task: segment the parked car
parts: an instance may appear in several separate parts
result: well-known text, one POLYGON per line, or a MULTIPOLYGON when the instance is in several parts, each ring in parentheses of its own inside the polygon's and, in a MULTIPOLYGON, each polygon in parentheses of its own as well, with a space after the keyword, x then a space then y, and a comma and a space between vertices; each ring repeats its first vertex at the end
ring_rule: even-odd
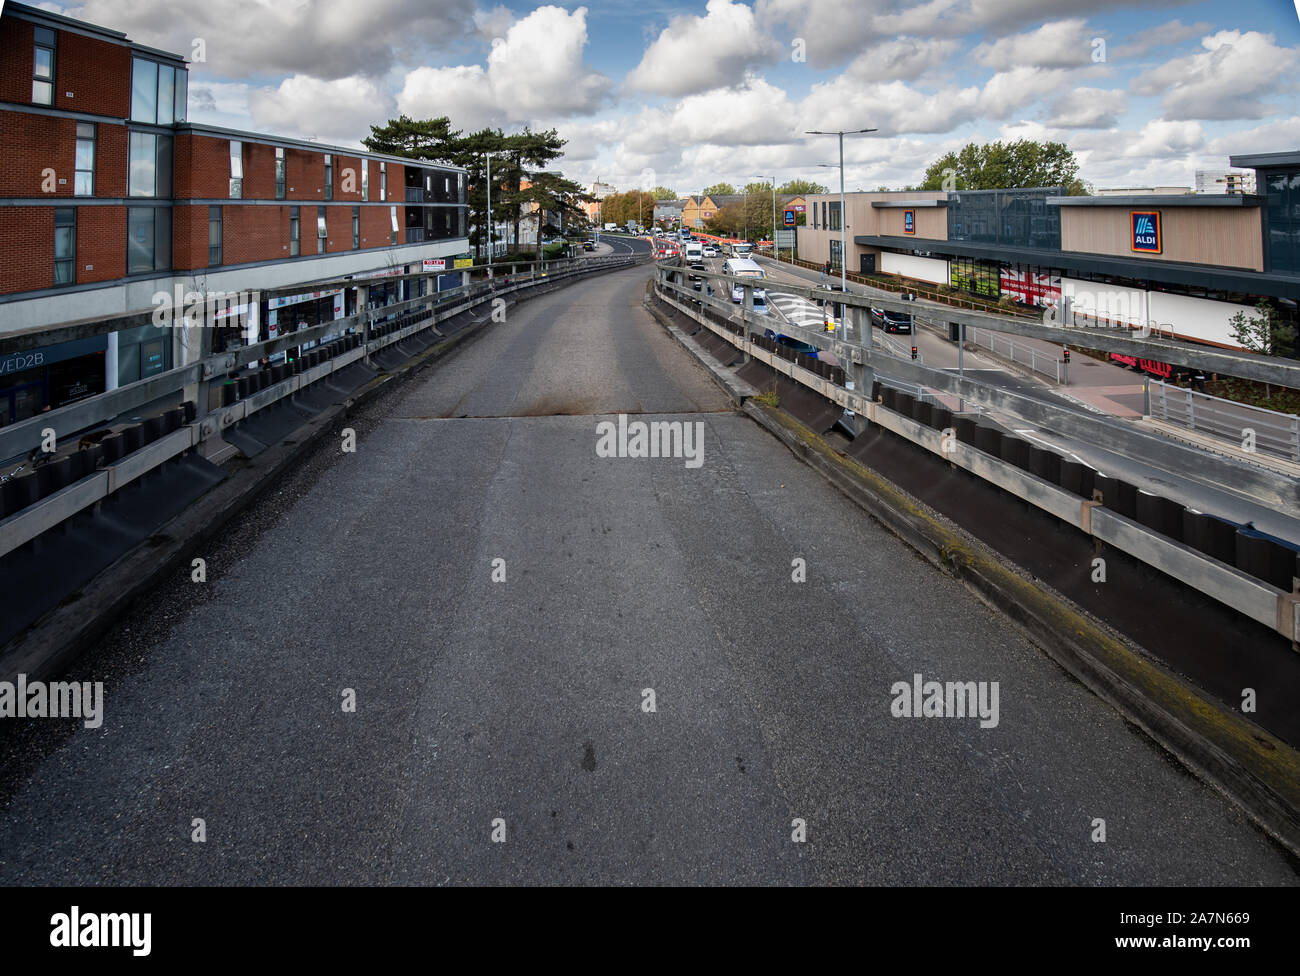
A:
POLYGON ((583 247, 584 251, 594 251, 596 246, 594 241, 590 240, 583 241, 583 247))
POLYGON ((912 319, 909 313, 898 312, 879 309, 872 307, 870 311, 872 324, 886 332, 911 334, 912 330, 912 319))
POLYGON ((817 347, 807 342, 789 336, 768 328, 765 333, 767 339, 776 341, 779 345, 789 348, 799 353, 807 355, 812 358, 818 358, 819 351, 817 347))

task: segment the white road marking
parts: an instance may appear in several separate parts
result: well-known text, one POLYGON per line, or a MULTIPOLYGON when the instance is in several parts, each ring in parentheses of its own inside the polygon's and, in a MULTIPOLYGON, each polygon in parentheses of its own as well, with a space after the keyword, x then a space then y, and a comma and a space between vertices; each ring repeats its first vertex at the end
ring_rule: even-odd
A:
POLYGON ((1043 438, 1034 436, 1032 429, 1024 429, 1016 428, 1015 432, 1037 442, 1054 450, 1065 454, 1078 463, 1090 466, 1086 461, 1066 449, 1043 438))

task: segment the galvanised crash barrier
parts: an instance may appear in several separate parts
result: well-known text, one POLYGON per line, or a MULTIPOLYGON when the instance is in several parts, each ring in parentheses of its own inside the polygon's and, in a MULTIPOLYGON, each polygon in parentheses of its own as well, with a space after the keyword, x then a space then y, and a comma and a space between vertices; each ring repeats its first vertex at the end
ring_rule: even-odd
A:
MULTIPOLYGON (((220 435, 251 416, 407 339, 487 303, 543 290, 578 276, 632 266, 644 258, 632 255, 546 263, 546 271, 525 263, 526 272, 478 282, 356 314, 221 353, 0 429, 0 458, 16 458, 17 469, 0 482, 0 559, 165 463, 197 448, 204 440, 220 435), (244 368, 303 346, 311 346, 285 361, 246 372, 244 368), (145 414, 110 432, 91 429, 133 412, 145 414), (63 455, 47 450, 78 437, 78 449, 63 455), (175 401, 161 410, 158 402, 175 401)), ((314 284, 315 288, 354 287, 365 293, 366 279, 342 279, 314 284)), ((443 272, 401 275, 405 278, 427 278, 443 272)))
MULTIPOLYGON (((1103 542, 1168 575, 1295 642, 1300 638, 1300 547, 1249 527, 1183 506, 983 423, 880 383, 871 367, 865 347, 837 341, 834 351, 857 373, 854 389, 845 387, 846 372, 828 372, 821 361, 797 355, 748 330, 765 319, 761 315, 739 322, 730 317, 732 310, 676 281, 680 269, 661 264, 656 273, 657 296, 733 346, 740 355, 756 359, 837 405, 930 451, 1103 542)), ((955 386, 952 374, 892 359, 873 361, 892 370, 903 369, 905 379, 940 388, 955 386)), ((1006 411, 1003 391, 965 380, 953 391, 990 409, 1006 411)), ((1093 425, 1090 430, 1104 438, 1111 425, 1093 425)), ((1071 413, 1063 408, 1042 404, 1053 416, 1071 413)), ((734 278, 735 282, 752 289, 753 279, 734 278)), ((1116 441, 1101 439, 1102 445, 1117 451, 1116 441)), ((752 310, 748 295, 741 308, 752 310)), ((1030 420, 1044 423, 1040 412, 1030 420)))

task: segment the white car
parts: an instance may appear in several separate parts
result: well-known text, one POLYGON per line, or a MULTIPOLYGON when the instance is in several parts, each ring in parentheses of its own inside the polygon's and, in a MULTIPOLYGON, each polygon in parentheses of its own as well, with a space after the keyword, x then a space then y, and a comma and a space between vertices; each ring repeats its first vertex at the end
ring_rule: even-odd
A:
POLYGON ((720 256, 720 252, 716 246, 712 245, 708 245, 703 248, 704 257, 716 257, 720 256))

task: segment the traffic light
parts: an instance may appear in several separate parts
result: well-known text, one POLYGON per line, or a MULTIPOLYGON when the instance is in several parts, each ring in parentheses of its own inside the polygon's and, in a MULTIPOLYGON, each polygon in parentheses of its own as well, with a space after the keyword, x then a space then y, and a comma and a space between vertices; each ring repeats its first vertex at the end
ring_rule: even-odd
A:
POLYGON ((1070 352, 1067 346, 1063 351, 1063 362, 1067 365, 1070 361, 1070 352))
POLYGON ((917 346, 913 345, 911 348, 911 360, 918 360, 918 351, 917 346))

